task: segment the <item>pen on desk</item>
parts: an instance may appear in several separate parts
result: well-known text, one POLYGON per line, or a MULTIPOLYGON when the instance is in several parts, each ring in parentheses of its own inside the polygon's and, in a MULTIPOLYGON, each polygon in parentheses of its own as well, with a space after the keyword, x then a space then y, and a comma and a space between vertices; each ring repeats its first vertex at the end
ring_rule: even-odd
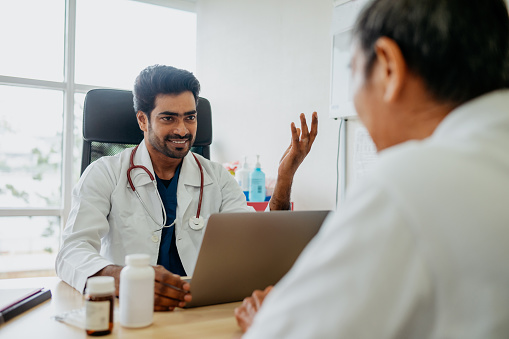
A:
POLYGON ((180 292, 186 293, 186 294, 190 293, 190 291, 184 290, 180 288, 173 285, 162 282, 160 283, 163 284, 163 285, 171 288, 180 292))

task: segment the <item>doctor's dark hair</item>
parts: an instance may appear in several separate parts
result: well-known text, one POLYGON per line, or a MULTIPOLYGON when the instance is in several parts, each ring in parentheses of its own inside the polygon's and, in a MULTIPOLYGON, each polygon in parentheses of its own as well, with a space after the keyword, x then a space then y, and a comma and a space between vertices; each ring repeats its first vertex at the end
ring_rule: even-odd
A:
POLYGON ((504 0, 373 0, 362 11, 354 27, 353 34, 353 41, 358 44, 367 61, 365 71, 366 77, 370 76, 376 59, 375 44, 380 37, 387 37, 395 41, 399 47, 410 71, 423 80, 430 94, 438 101, 459 104, 496 89, 509 87, 509 60, 509 23, 508 12, 504 0))
POLYGON ((150 118, 150 114, 155 106, 155 99, 158 94, 179 94, 187 91, 191 91, 197 104, 199 98, 200 84, 196 77, 192 73, 188 71, 170 66, 160 65, 153 65, 146 68, 140 72, 135 81, 133 93, 133 102, 135 112, 142 111, 150 118))

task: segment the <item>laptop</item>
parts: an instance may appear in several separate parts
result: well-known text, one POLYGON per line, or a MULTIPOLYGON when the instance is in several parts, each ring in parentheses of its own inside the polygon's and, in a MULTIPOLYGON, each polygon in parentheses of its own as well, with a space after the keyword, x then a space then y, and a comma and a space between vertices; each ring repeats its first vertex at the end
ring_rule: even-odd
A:
POLYGON ((268 286, 276 284, 290 269, 303 249, 319 230, 324 220, 330 211, 275 211, 269 212, 225 213, 212 215, 209 219, 200 250, 191 283, 192 302, 187 303, 186 308, 239 301, 252 294, 255 289, 263 289, 268 286))

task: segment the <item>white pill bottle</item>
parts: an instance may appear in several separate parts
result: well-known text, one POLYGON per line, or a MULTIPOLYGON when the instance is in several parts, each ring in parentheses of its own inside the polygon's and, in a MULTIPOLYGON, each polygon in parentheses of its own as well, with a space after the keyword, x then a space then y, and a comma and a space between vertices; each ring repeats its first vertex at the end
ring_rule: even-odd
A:
POLYGON ((120 324, 125 327, 134 328, 145 327, 151 325, 153 321, 154 299, 154 288, 155 272, 152 266, 150 266, 150 257, 146 254, 132 254, 125 257, 126 266, 122 269, 120 276, 119 297, 120 319, 120 324))

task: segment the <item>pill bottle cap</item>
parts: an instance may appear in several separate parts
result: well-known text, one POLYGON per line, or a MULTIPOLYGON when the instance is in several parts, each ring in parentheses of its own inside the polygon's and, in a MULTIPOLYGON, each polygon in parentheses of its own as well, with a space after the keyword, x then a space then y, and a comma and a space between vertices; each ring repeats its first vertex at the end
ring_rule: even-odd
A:
POLYGON ((113 277, 109 276, 100 276, 98 277, 92 277, 88 278, 87 282, 86 293, 89 294, 109 294, 115 292, 115 282, 113 277))
POLYGON ((127 265, 134 266, 146 266, 150 264, 150 256, 147 254, 131 254, 126 256, 125 261, 127 265))

